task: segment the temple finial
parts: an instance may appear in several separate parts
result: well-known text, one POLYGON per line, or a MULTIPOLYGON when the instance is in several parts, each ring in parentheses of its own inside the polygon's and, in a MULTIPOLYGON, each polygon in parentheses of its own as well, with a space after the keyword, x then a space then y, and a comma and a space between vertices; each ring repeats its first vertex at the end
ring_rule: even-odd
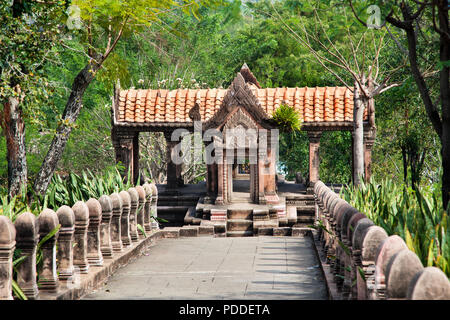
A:
POLYGON ((256 78, 251 71, 245 61, 241 68, 240 73, 243 77, 244 78, 246 83, 250 83, 254 84, 257 88, 261 89, 261 87, 256 78))

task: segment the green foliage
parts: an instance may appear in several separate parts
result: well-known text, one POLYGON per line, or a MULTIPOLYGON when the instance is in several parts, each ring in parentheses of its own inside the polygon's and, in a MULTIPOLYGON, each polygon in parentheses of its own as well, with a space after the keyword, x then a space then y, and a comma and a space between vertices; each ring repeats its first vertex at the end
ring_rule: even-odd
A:
POLYGON ((415 190, 394 183, 389 179, 385 179, 378 183, 372 179, 369 183, 363 183, 357 188, 348 186, 342 189, 342 197, 378 225, 385 229, 389 235, 397 234, 404 239, 409 249, 417 254, 424 266, 435 266, 441 268, 450 278, 450 241, 449 214, 450 210, 444 211, 440 199, 440 188, 415 190))
POLYGON ((15 6, 9 1, 1 1, 0 6, 0 22, 2 29, 0 36, 0 103, 11 97, 17 97, 23 100, 23 106, 24 114, 31 119, 37 118, 41 113, 38 106, 48 99, 54 89, 49 82, 43 67, 47 59, 51 59, 56 54, 52 44, 59 39, 59 24, 62 19, 65 1, 54 1, 50 4, 40 3, 36 1, 14 1, 15 6))
POLYGON ((302 121, 298 112, 294 108, 289 106, 285 104, 281 104, 274 112, 272 116, 272 120, 276 123, 279 129, 283 132, 291 132, 295 133, 301 129, 301 125, 302 121))
POLYGON ((63 178, 59 175, 54 175, 44 200, 46 206, 53 208, 57 208, 63 205, 73 206, 78 201, 86 201, 92 198, 99 198, 103 195, 106 195, 128 189, 133 186, 130 171, 126 179, 121 175, 120 171, 123 168, 114 166, 106 169, 103 175, 99 175, 95 174, 88 169, 83 171, 81 175, 71 173, 65 178, 63 178))

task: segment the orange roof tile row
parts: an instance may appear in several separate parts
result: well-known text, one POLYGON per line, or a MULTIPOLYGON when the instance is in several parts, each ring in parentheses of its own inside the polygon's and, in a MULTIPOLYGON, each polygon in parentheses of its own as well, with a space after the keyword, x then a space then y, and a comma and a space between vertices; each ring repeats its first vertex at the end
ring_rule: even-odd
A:
MULTIPOLYGON (((173 90, 155 89, 141 90, 130 89, 120 91, 116 118, 118 122, 139 123, 166 122, 191 122, 189 112, 196 102, 200 107, 200 113, 202 121, 207 121, 220 109, 224 96, 228 89, 181 89, 173 90)), ((274 112, 283 102, 297 110, 304 122, 340 122, 353 120, 353 93, 345 87, 287 88, 271 88, 259 89, 252 85, 252 91, 269 117, 271 117, 274 112)), ((367 120, 367 110, 363 117, 367 120)))

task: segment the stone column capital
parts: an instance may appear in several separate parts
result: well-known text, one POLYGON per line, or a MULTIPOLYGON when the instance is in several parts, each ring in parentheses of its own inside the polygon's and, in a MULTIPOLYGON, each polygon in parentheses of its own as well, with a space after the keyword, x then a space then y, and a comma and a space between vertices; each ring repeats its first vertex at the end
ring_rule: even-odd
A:
POLYGON ((322 135, 322 131, 307 131, 308 136, 310 143, 319 143, 322 135))

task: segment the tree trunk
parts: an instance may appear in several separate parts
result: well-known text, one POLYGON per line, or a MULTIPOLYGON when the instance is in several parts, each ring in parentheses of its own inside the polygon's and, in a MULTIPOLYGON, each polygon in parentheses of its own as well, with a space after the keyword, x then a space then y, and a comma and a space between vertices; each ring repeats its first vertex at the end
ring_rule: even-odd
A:
POLYGON ((450 198, 450 119, 448 114, 450 111, 447 111, 447 115, 443 117, 442 146, 441 155, 442 153, 442 164, 443 168, 442 185, 442 195, 443 205, 444 209, 447 209, 449 204, 450 198), (444 120, 446 116, 448 118, 444 120))
POLYGON ((354 175, 353 180, 355 185, 360 185, 360 178, 364 176, 364 145, 363 134, 364 136, 363 121, 364 110, 366 103, 366 99, 362 93, 357 82, 355 82, 354 93, 354 108, 353 112, 354 120, 354 138, 353 142, 354 170, 354 175))
POLYGON ((25 141, 25 125, 22 116, 22 108, 21 110, 19 99, 15 97, 11 97, 4 104, 2 124, 5 133, 7 149, 8 175, 8 193, 10 197, 21 194, 23 187, 26 191, 27 181, 27 167, 25 141))
POLYGON ((62 156, 64 150, 70 135, 72 127, 76 120, 82 107, 82 99, 85 91, 94 78, 94 76, 100 67, 98 63, 91 61, 75 78, 72 87, 71 93, 68 100, 62 117, 62 121, 57 130, 49 149, 34 183, 34 190, 37 194, 44 195, 47 189, 57 165, 62 156))
POLYGON ((442 113, 442 133, 441 137, 442 151, 441 149, 443 170, 442 185, 442 195, 444 208, 447 209, 450 198, 450 68, 448 64, 450 60, 450 41, 449 37, 450 31, 448 9, 448 1, 442 0, 438 6, 439 28, 441 30, 440 39, 440 60, 443 64, 440 74, 440 96, 442 113))

